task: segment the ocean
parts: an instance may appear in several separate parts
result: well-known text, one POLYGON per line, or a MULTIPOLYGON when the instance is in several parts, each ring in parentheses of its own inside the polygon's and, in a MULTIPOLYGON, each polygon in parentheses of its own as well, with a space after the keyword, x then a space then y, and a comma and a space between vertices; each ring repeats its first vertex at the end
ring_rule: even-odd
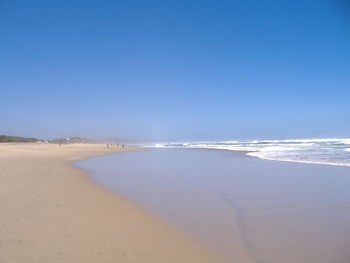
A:
POLYGON ((247 152, 247 155, 269 160, 293 162, 333 165, 342 166, 350 166, 350 138, 339 138, 335 139, 299 139, 277 140, 249 140, 241 141, 237 140, 229 141, 218 141, 171 143, 162 143, 147 145, 143 145, 146 146, 161 148, 191 148, 216 149, 238 151, 243 151, 247 152))
POLYGON ((98 157, 76 163, 78 166, 90 171, 92 180, 124 197, 133 201, 223 256, 230 262, 279 263, 350 263, 350 245, 350 168, 343 165, 349 163, 344 156, 347 152, 346 143, 342 141, 285 141, 235 142, 157 146, 163 148, 98 157), (255 146, 255 151, 248 154, 270 153, 273 158, 277 156, 283 160, 294 158, 299 162, 322 162, 340 165, 323 165, 265 160, 248 156, 237 149, 252 150, 255 146), (300 152, 307 160, 296 157, 294 152, 300 152), (321 159, 322 153, 330 152, 333 156, 326 155, 321 159), (218 147, 226 150, 209 150, 196 148, 218 149, 218 147), (337 158, 337 152, 342 154, 337 158))

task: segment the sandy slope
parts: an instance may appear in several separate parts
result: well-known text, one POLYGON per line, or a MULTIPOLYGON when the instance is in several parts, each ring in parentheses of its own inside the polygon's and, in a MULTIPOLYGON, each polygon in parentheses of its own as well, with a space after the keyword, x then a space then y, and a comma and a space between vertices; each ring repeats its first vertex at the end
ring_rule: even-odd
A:
POLYGON ((22 263, 55 262, 75 263, 80 262, 88 263, 107 262, 140 262, 144 263, 153 262, 165 263, 169 262, 190 263, 220 262, 217 258, 182 234, 168 226, 133 203, 100 187, 88 179, 85 172, 68 164, 73 161, 123 150, 116 148, 108 149, 103 145, 65 145, 61 146, 46 144, 0 144, 0 263, 18 262, 22 263))

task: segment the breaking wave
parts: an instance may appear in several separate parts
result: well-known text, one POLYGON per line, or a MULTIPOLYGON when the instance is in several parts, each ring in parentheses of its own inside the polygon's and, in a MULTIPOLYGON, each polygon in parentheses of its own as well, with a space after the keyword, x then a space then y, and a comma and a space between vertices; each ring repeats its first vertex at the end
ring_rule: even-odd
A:
POLYGON ((300 139, 278 140, 255 140, 237 141, 199 142, 173 143, 163 143, 151 145, 151 147, 162 148, 191 148, 216 149, 238 151, 243 151, 247 152, 247 155, 270 160, 294 162, 332 165, 345 166, 350 166, 350 138, 341 138, 339 139, 300 139))

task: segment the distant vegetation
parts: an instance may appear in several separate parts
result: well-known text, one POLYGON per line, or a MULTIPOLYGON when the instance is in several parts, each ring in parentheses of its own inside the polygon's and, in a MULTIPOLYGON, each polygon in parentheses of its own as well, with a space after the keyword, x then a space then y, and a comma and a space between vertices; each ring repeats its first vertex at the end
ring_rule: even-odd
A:
MULTIPOLYGON (((80 143, 84 144, 84 143, 88 144, 101 143, 105 143, 116 144, 121 142, 123 141, 115 138, 104 139, 102 140, 93 139, 82 137, 67 137, 65 138, 59 138, 47 141, 47 142, 57 144, 71 144, 80 143)), ((27 138, 23 137, 11 136, 0 135, 0 143, 19 142, 25 143, 28 142, 28 143, 33 142, 46 142, 45 140, 34 138, 27 138)))
POLYGON ((99 141, 94 139, 91 139, 83 137, 68 137, 66 138, 61 138, 55 139, 48 141, 51 143, 62 144, 66 144, 83 143, 99 143, 99 141))
POLYGON ((61 144, 65 144, 84 143, 94 144, 103 143, 114 144, 121 143, 124 141, 116 138, 100 139, 94 139, 82 137, 65 137, 67 138, 62 138, 54 139, 49 141, 50 143, 61 144))
POLYGON ((0 143, 17 142, 42 142, 45 141, 40 139, 34 138, 27 138, 23 137, 11 136, 0 135, 0 143))

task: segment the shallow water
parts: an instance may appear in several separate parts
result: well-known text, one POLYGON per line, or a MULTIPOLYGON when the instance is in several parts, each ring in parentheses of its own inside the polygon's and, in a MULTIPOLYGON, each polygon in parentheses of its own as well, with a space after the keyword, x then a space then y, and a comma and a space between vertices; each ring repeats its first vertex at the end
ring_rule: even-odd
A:
POLYGON ((79 162, 76 165, 91 171, 91 178, 98 183, 127 198, 133 200, 147 209, 162 217, 175 226, 207 244, 220 253, 235 260, 233 244, 237 238, 233 229, 238 229, 241 241, 253 261, 259 263, 350 263, 350 168, 322 165, 277 162, 248 157, 241 153, 228 151, 180 149, 158 149, 99 157, 79 162))

